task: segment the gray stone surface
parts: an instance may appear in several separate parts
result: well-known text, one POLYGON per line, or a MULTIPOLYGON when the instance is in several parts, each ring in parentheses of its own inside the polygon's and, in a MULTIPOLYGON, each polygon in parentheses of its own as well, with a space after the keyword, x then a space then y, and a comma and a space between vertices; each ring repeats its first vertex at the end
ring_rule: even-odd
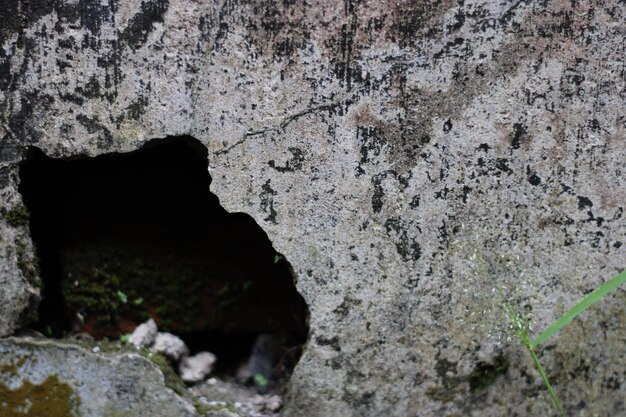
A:
MULTIPOLYGON (((26 228, 28 221, 27 213, 24 209, 17 191, 17 180, 16 169, 0 168, 0 212, 3 213, 3 218, 0 222, 0 335, 12 334, 35 310, 40 297, 39 282, 36 269, 36 262, 32 242, 26 228)), ((4 146, 3 142, 0 146, 4 146)))
MULTIPOLYGON (((67 384, 79 399, 77 414, 82 417, 117 417, 121 416, 188 417, 197 415, 193 406, 180 398, 171 390, 165 386, 163 375, 158 368, 140 355, 131 353, 94 354, 87 350, 73 345, 46 340, 18 339, 0 339, 0 388, 5 386, 13 390, 18 390, 26 384, 41 385, 50 377, 58 379, 59 383, 67 384)), ((57 417, 56 410, 48 409, 49 415, 57 417)), ((5 415, 0 407, 0 414, 5 415)))
MULTIPOLYGON (((209 2, 149 0, 45 2, 26 3, 10 0, 0 28, 0 186, 2 193, 0 231, 0 333, 11 334, 35 290, 17 256, 20 241, 27 259, 32 256, 24 224, 11 225, 7 213, 21 204, 15 174, 24 146, 34 145, 57 157, 135 150, 148 139, 190 133, 208 147, 213 190, 227 210, 249 213, 267 232, 276 249, 290 260, 311 313, 311 338, 292 379, 285 407, 286 416, 513 416, 548 415, 551 405, 529 360, 514 343, 487 339, 490 318, 473 295, 490 292, 489 280, 470 281, 466 260, 474 244, 491 260, 504 253, 517 260, 508 269, 507 283, 522 275, 534 279, 520 291, 533 309, 537 329, 541 329, 585 294, 626 266, 624 206, 626 83, 623 47, 626 6, 618 2, 368 1, 251 2, 226 0, 209 2), (508 371, 487 387, 471 392, 470 377, 499 354, 508 359, 508 371), (487 326, 474 326, 478 315, 487 326)), ((540 355, 570 415, 621 416, 626 412, 623 395, 626 292, 621 288, 550 341, 540 355)))
POLYGON ((203 381, 212 371, 217 358, 215 355, 209 352, 200 352, 194 355, 186 357, 182 359, 179 365, 179 373, 183 381, 187 383, 197 383, 203 381))
POLYGON ((158 329, 156 323, 152 318, 147 321, 137 326, 130 336, 128 342, 138 347, 148 347, 152 345, 155 341, 157 335, 158 329))
POLYGON ((172 361, 177 362, 188 355, 189 351, 184 341, 176 335, 165 332, 158 332, 151 350, 160 353, 171 359, 172 361))

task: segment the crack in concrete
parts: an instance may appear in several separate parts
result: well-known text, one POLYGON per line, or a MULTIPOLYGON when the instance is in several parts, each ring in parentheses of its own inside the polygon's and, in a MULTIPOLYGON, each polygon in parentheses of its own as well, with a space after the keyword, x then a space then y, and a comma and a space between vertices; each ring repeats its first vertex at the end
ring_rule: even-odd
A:
POLYGON ((337 107, 341 104, 341 100, 335 100, 335 101, 307 108, 287 116, 283 118, 281 122, 273 126, 263 126, 257 129, 250 128, 244 133, 242 138, 231 145, 219 150, 213 153, 215 156, 227 153, 234 148, 245 142, 249 137, 254 136, 261 135, 267 132, 273 131, 278 133, 283 132, 289 124, 303 116, 321 111, 330 111, 337 107))

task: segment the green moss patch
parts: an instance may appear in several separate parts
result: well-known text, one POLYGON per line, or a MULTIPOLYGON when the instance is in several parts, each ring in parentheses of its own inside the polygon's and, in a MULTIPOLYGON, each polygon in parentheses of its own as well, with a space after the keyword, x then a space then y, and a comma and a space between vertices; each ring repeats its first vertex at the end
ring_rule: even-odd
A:
POLYGON ((17 363, 13 363, 2 365, 0 367, 0 374, 8 374, 12 376, 18 376, 18 370, 23 366, 26 361, 26 357, 21 357, 15 362, 17 363))
POLYGON ((24 380, 22 385, 18 388, 13 390, 0 382, 0 417, 80 417, 79 406, 80 402, 78 397, 74 392, 71 386, 66 383, 61 382, 56 375, 51 375, 40 384, 34 384, 28 380, 24 380))

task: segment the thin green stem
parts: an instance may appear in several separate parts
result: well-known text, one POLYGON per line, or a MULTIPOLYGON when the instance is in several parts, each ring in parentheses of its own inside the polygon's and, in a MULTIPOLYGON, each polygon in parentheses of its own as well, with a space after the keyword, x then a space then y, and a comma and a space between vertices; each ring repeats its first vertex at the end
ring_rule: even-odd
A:
POLYGON ((565 417, 565 413, 559 401, 553 388, 550 383, 548 378, 538 358, 530 344, 527 340, 523 340, 524 347, 527 349, 531 356, 535 365, 541 376, 544 383, 547 388, 554 403, 558 410, 561 417, 565 417))

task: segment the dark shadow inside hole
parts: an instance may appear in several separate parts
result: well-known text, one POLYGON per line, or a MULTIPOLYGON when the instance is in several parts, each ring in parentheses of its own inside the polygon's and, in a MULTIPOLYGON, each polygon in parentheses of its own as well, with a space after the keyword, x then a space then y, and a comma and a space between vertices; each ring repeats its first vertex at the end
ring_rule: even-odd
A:
MULTIPOLYGON (((271 334, 281 341, 280 352, 292 352, 305 342, 308 333, 306 304, 295 288, 290 265, 273 248, 266 234, 248 215, 226 212, 209 189, 211 180, 207 167, 207 149, 191 136, 153 140, 137 151, 123 154, 108 154, 91 158, 51 159, 34 147, 20 167, 20 191, 30 212, 30 229, 40 262, 40 271, 44 286, 38 321, 33 327, 48 336, 59 337, 72 332, 86 332, 97 338, 116 338, 131 331, 136 325, 151 317, 157 321, 160 330, 179 334, 193 351, 209 350, 218 355, 218 372, 233 371, 249 354, 258 335, 271 334)), ((293 368, 293 359, 284 360, 279 359, 293 368)))

